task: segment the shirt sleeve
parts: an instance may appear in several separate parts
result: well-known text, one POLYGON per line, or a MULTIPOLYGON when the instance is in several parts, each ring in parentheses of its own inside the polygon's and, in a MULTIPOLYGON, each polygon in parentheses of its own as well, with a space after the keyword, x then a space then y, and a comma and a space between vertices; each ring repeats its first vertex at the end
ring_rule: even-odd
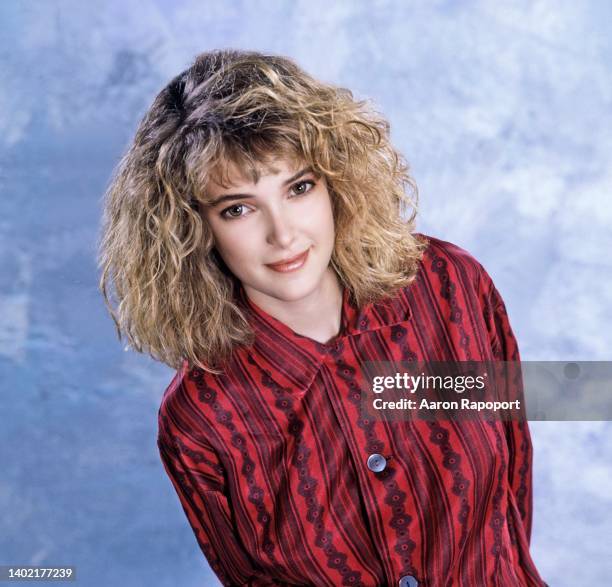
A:
POLYGON ((228 586, 247 586, 258 587, 275 585, 258 572, 240 541, 232 519, 230 502, 221 489, 222 478, 218 462, 212 450, 197 444, 197 448, 191 442, 176 437, 169 439, 161 432, 162 428, 161 424, 157 442, 161 459, 165 470, 172 483, 199 545, 209 564, 223 585, 228 586))
MULTIPOLYGON (((508 480, 510 489, 513 493, 524 527, 527 539, 530 543, 533 509, 532 477, 533 469, 533 450, 528 423, 525 419, 504 422, 507 444, 509 453, 508 468, 508 480)), ((488 274, 483 269, 484 289, 484 313, 492 348, 494 359, 500 361, 511 362, 516 364, 520 363, 520 356, 517 342, 510 325, 505 305, 499 293, 488 274)), ((519 380, 520 389, 512 393, 512 399, 519 399, 524 402, 521 377, 519 380)))

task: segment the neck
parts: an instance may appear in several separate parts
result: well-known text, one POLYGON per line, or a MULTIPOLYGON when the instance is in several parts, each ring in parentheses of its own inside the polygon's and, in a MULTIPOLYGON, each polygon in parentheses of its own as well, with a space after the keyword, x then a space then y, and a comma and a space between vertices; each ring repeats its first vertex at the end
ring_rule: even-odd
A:
POLYGON ((320 342, 325 343, 336 336, 339 332, 341 324, 343 292, 340 282, 334 270, 329 267, 319 287, 308 296, 295 301, 286 301, 264 296, 245 287, 246 294, 258 307, 290 328, 296 333, 320 342))

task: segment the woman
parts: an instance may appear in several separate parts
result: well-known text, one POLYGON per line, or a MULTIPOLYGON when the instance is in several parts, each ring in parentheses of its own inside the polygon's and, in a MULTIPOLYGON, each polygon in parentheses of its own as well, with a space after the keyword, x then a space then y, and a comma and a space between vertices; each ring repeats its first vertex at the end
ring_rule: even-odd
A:
POLYGON ((416 190, 403 159, 390 145, 388 123, 345 90, 315 81, 288 59, 248 52, 220 51, 204 54, 160 92, 143 120, 109 190, 101 252, 102 288, 118 328, 134 347, 178 369, 160 405, 158 442, 161 458, 203 552, 224 585, 381 585, 420 586, 543 585, 529 553, 532 512, 532 450, 527 422, 444 421, 386 421, 365 418, 359 408, 364 392, 361 368, 366 361, 453 361, 518 360, 518 350, 501 298, 483 267, 464 250, 446 242, 412 233, 414 213, 406 220, 416 190))

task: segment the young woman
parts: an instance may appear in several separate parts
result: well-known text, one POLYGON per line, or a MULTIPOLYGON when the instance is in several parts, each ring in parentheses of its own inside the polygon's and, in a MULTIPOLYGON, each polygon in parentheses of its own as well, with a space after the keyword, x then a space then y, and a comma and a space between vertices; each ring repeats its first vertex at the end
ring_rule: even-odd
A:
POLYGON ((532 512, 532 449, 527 422, 439 421, 388 421, 364 417, 359 405, 365 391, 360 369, 366 361, 453 361, 518 360, 518 349, 500 296, 481 264, 458 246, 413 233, 415 185, 402 158, 390 144, 388 123, 348 91, 316 81, 288 59, 248 52, 220 51, 203 54, 160 92, 143 120, 109 190, 101 250, 101 286, 119 330, 132 345, 178 370, 160 405, 158 443, 161 457, 204 555, 224 585, 544 586, 529 553, 532 512))

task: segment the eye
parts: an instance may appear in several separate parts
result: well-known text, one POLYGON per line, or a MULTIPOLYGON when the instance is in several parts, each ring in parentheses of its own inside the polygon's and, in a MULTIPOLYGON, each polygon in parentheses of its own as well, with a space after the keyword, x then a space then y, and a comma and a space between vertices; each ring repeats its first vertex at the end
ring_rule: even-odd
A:
POLYGON ((303 180, 293 184, 291 189, 294 195, 299 196, 303 195, 311 190, 315 186, 315 182, 311 180, 303 180))
POLYGON ((245 215, 245 208, 244 204, 235 204, 225 209, 220 213, 221 217, 227 219, 238 218, 245 215))

